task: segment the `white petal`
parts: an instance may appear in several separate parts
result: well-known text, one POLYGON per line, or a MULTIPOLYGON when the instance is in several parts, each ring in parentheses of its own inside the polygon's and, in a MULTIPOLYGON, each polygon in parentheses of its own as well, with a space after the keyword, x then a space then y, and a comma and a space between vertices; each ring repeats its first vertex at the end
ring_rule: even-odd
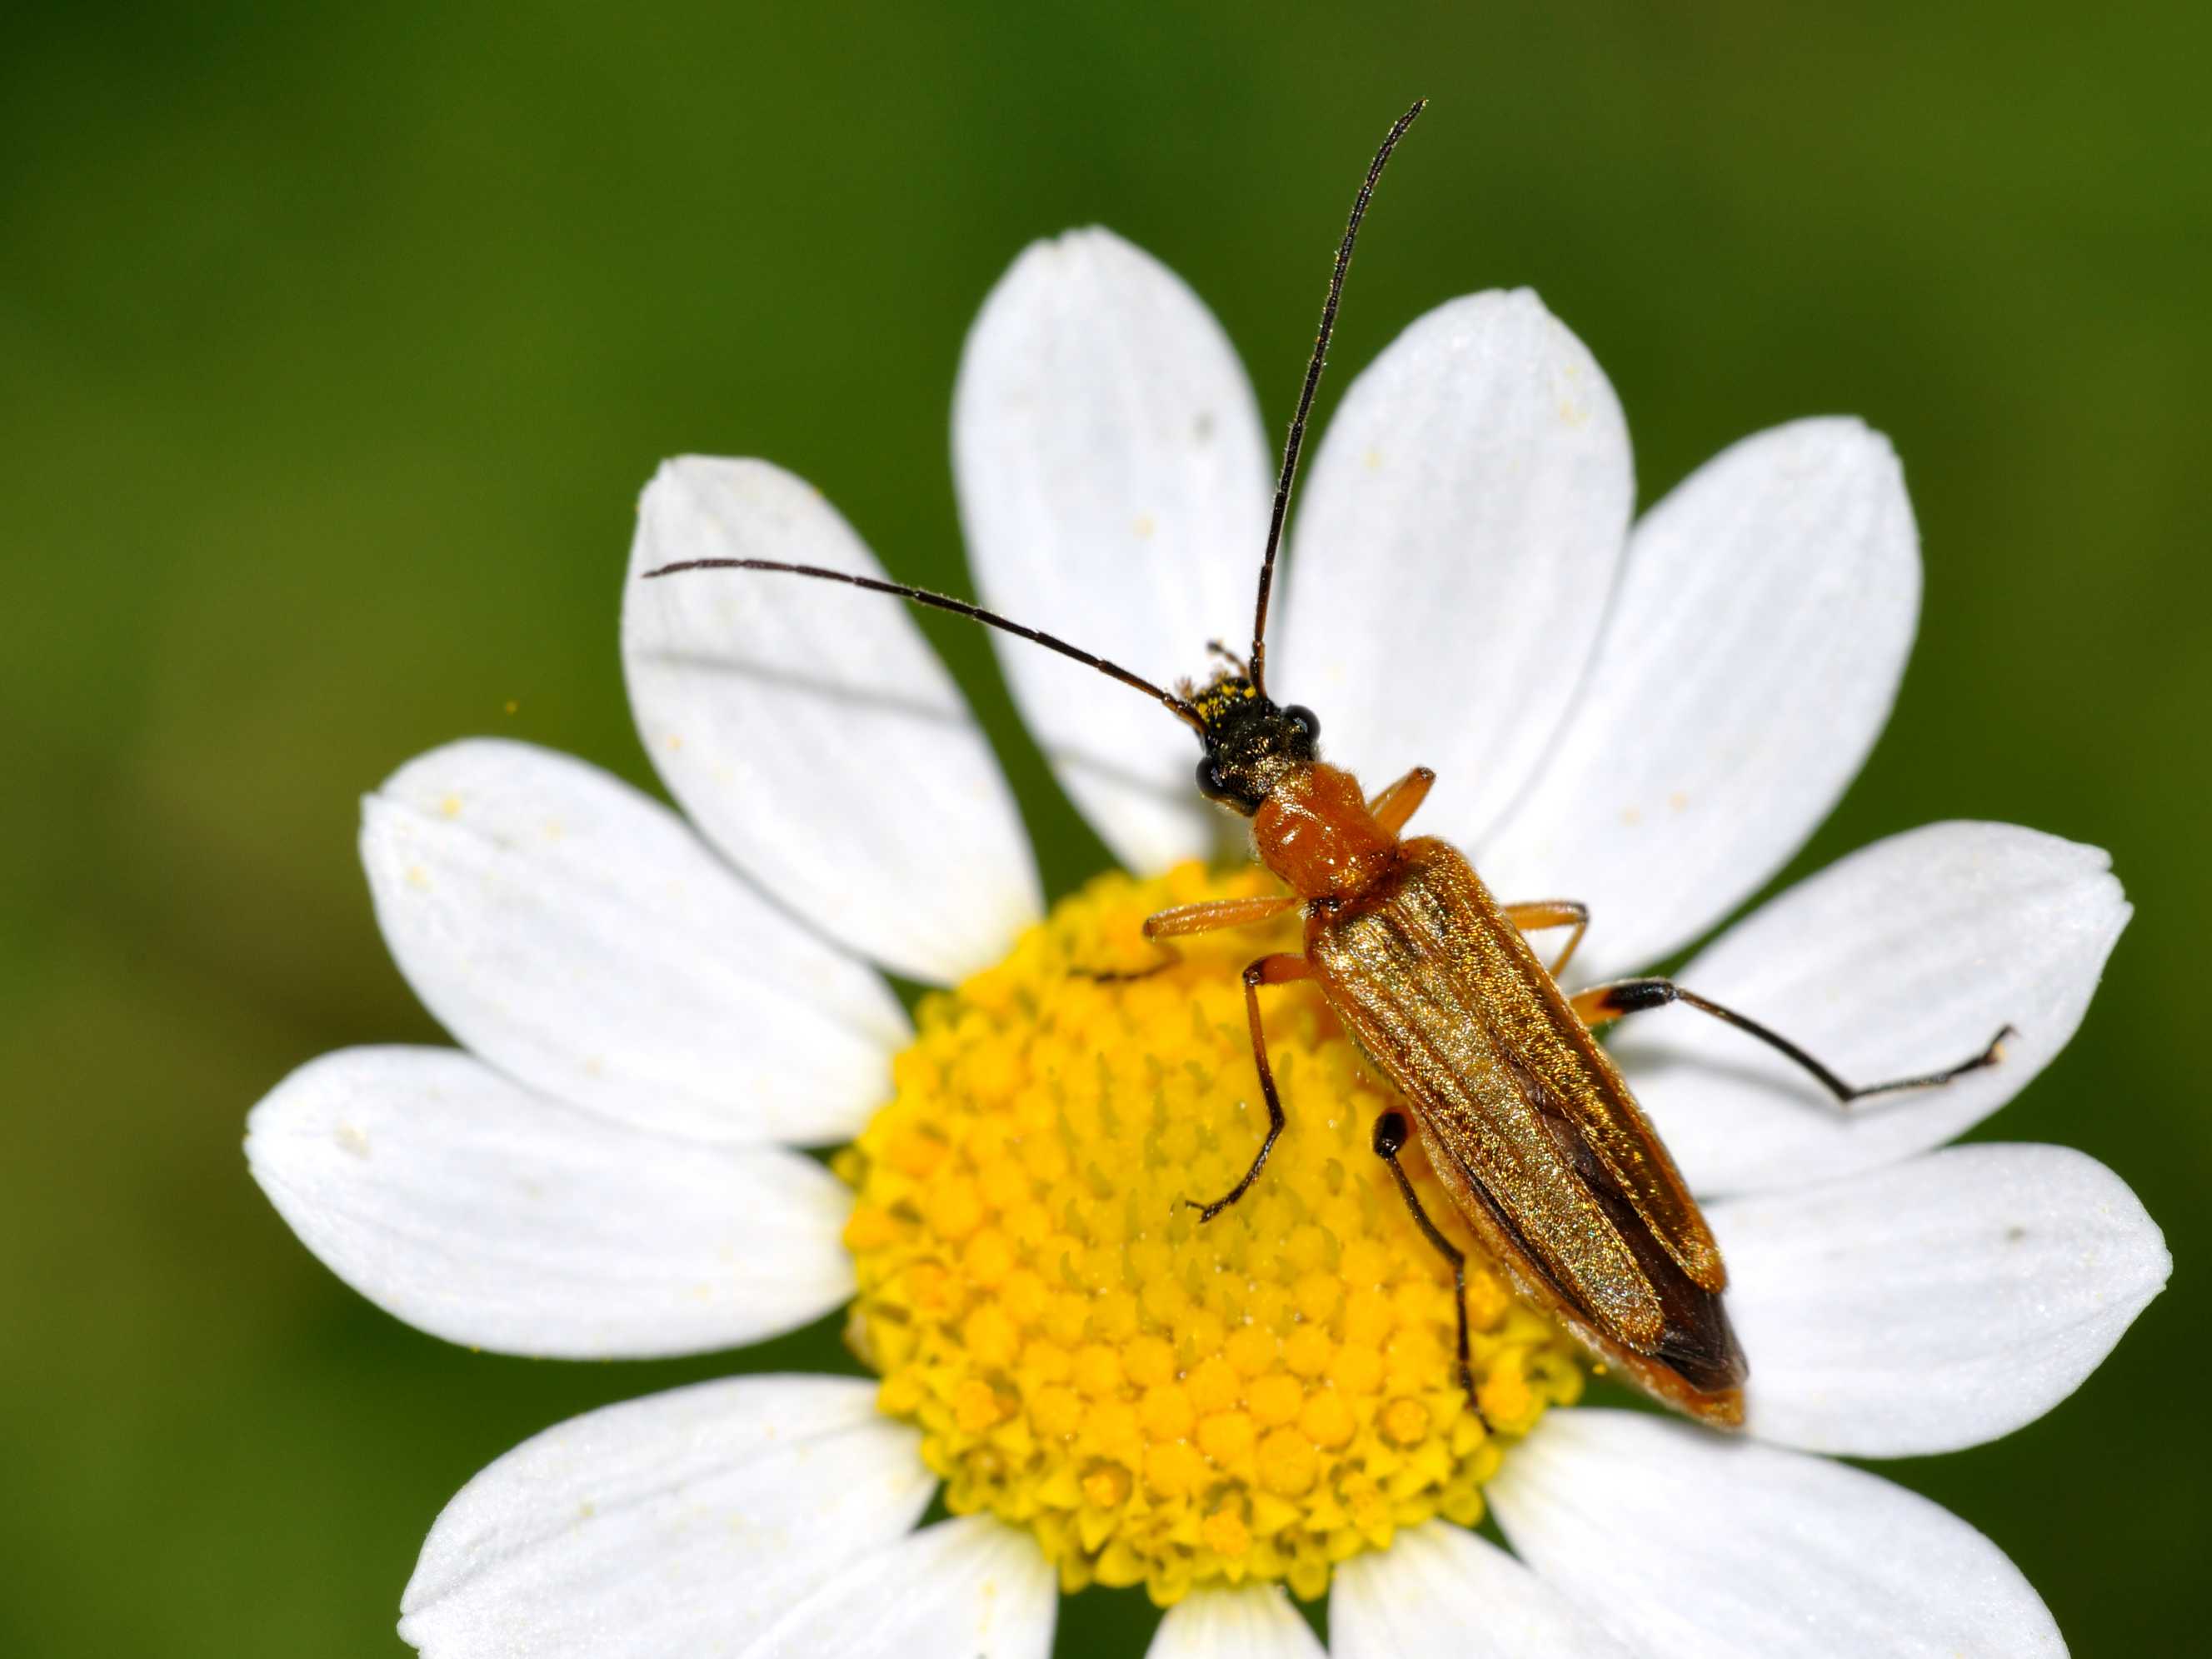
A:
POLYGON ((1529 291, 1480 293, 1447 302, 1414 322, 1352 383, 1315 458, 1299 513, 1269 688, 1279 700, 1312 705, 1320 716, 1323 752, 1376 789, 1418 763, 1439 775, 1419 827, 1464 845, 1484 831, 1522 786, 1564 715, 1597 635, 1626 544, 1633 500, 1632 459, 1623 416, 1609 383, 1585 348, 1529 291))
MULTIPOLYGON (((1196 295, 1165 266, 1109 232, 1091 228, 1031 246, 988 297, 965 346, 954 403, 954 460, 963 520, 979 588, 991 607, 1117 663, 1158 685, 1206 670, 1206 641, 1222 637, 1243 651, 1267 514, 1270 469, 1253 393, 1225 334, 1196 295)), ((1220 819, 1191 786, 1197 750, 1189 732, 1134 690, 1031 644, 993 635, 1011 689, 1065 788, 1124 863, 1145 872, 1212 850, 1220 819)))
POLYGON ((1330 1601, 1330 1646, 1336 1659, 1622 1659, 1630 1653, 1565 1596, 1508 1554, 1473 1534, 1440 1522, 1399 1534, 1388 1550, 1359 1555, 1338 1569, 1330 1601))
POLYGON ((880 977, 800 927, 732 874, 676 816, 608 775, 568 757, 520 743, 480 739, 452 744, 409 763, 364 801, 362 849, 380 925, 398 965, 427 1006, 471 1050, 538 1089, 641 1127, 711 1139, 826 1143, 851 1138, 888 1092, 887 1054, 911 1038, 910 1026, 880 977))
POLYGON ((883 571, 857 535, 810 484, 763 461, 686 458, 665 464, 643 495, 625 593, 622 637, 631 700, 641 736, 666 785, 712 840, 776 898, 854 948, 907 976, 946 983, 998 957, 1042 902, 1022 823, 995 760, 959 693, 901 600, 838 584, 759 572, 710 571, 644 581, 642 573, 669 562, 707 557, 753 557, 814 565, 882 580, 883 571))
POLYGON ((1054 1577, 1033 1537, 985 1515, 927 1528, 850 1565, 741 1651, 748 1659, 1043 1659, 1051 1649, 1056 1607, 1054 1577))
POLYGON ((1147 1659, 1325 1659, 1322 1646, 1279 1585, 1255 1583, 1237 1589, 1211 1589, 1194 1591, 1169 1609, 1147 1650, 1147 1659))
POLYGON ((1733 928, 1681 971, 1680 982, 1778 1030, 1857 1085, 1939 1070, 1977 1054, 2002 1024, 2015 1027, 1997 1063, 1939 1087, 1866 1099, 1842 1109, 1815 1081, 1777 1052, 1705 1014, 1678 1006, 1626 1021, 1612 1049, 1694 1190, 1704 1195, 1789 1187, 1894 1162, 1952 1139, 2010 1100, 2063 1048, 2081 1020, 2108 955, 2130 913, 2103 852, 2013 825, 1955 822, 1923 827, 1868 846, 1797 885, 1733 928))
POLYGON ((1578 1603, 1596 1610, 1638 1654, 1756 1659, 1869 1655, 2025 1659, 2066 1651, 2053 1620, 2025 1578, 1990 1540, 1926 1498, 1849 1466, 1638 1413, 1578 1409, 1549 1413, 1486 1489, 1501 1526, 1521 1559, 1578 1603))
POLYGON ((819 1317, 852 1293, 851 1267, 838 1237, 850 1200, 843 1186, 812 1160, 775 1148, 726 1149, 645 1134, 529 1091, 457 1050, 371 1047, 331 1053, 295 1071, 252 1111, 246 1148, 252 1175, 304 1243, 349 1285, 417 1328, 472 1347, 549 1358, 643 1357, 708 1351, 757 1340, 819 1317))
POLYGON ((1509 898, 1579 898, 1595 913, 1580 968, 1592 980, 1648 964, 1695 939, 1764 883, 1802 844, 1853 778, 1887 717, 1916 628, 1920 585, 1918 538, 1898 461, 1887 440, 1850 419, 1798 421, 1745 439, 1706 464, 1655 507, 1636 527, 1621 586, 1585 687, 1530 791, 1481 851, 1485 878, 1509 898))
POLYGON ((1726 1200, 1706 1210, 1730 1271, 1728 1306, 1753 1370, 1747 1393, 1749 1431, 1765 1439, 1810 1449, 1873 1457, 1952 1451, 2003 1436, 2039 1417, 2080 1386, 2165 1284, 2172 1265, 2159 1229, 2123 1180, 2085 1153, 2059 1146, 1979 1145, 1945 1149, 1891 1168, 1789 1194, 1726 1200))
POLYGON ((404 1599, 400 1635, 432 1659, 653 1659, 669 1655, 728 1652, 846 1563, 903 1534, 926 1507, 935 1482, 921 1462, 916 1433, 876 1413, 872 1383, 828 1377, 761 1376, 712 1382, 592 1412, 538 1435, 485 1468, 449 1503, 431 1531, 404 1599))

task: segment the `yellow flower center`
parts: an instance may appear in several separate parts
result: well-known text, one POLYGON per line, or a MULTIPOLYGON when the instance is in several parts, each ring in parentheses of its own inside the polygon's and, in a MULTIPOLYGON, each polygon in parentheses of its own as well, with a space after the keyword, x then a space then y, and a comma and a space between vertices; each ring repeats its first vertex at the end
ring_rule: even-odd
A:
MULTIPOLYGON (((917 1041, 894 1062, 895 1094, 836 1165, 859 1194, 845 1236, 859 1273, 848 1340, 883 1379, 880 1408, 923 1431, 923 1455, 956 1514, 986 1510, 1034 1532, 1066 1588, 1141 1583, 1164 1606, 1206 1583, 1280 1579, 1306 1599, 1325 1590, 1333 1565, 1437 1514, 1473 1524, 1503 1446, 1582 1388, 1571 1344, 1474 1255, 1467 1287, 1480 1414, 1470 1410, 1455 1374, 1454 1294, 1448 1265, 1420 1234, 1370 1141, 1372 1121, 1395 1097, 1371 1079, 1310 986, 1262 990, 1267 1040, 1290 1124, 1253 1189, 1209 1224, 1182 1201, 1223 1194, 1249 1165, 1267 1126, 1247 1030, 1240 968, 1263 951, 1295 948, 1297 921, 1191 939, 1177 965, 1134 981, 1101 982, 1081 971, 1148 966, 1140 921, 1165 906, 1270 890, 1258 871, 1214 878, 1194 863, 1146 883, 1103 876, 1022 936, 1006 961, 921 1006, 917 1041)), ((1431 1215, 1463 1245, 1466 1231, 1415 1151, 1404 1162, 1431 1215)))

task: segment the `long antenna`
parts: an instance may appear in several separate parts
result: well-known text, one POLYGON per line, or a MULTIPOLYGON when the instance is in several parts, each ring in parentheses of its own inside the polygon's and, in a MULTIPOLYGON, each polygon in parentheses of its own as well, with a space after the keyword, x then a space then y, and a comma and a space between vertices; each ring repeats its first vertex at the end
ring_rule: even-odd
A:
POLYGON ((708 569, 741 569, 787 574, 840 582, 953 613, 1040 645, 1098 671, 1152 697, 1204 737, 1206 726, 1195 708, 1186 700, 1157 686, 1119 665, 1080 649, 1056 637, 1026 626, 968 602, 920 588, 814 566, 753 559, 707 558, 672 563, 642 574, 648 580, 688 571, 708 569))
POLYGON ((1305 425, 1322 372, 1343 287, 1360 224, 1379 178, 1396 144, 1425 107, 1426 98, 1417 100, 1393 125, 1373 160, 1356 198, 1335 259, 1317 336, 1288 435, 1276 489, 1258 586, 1249 677, 1255 690, 1264 697, 1265 635, 1274 568, 1304 439, 1305 425))

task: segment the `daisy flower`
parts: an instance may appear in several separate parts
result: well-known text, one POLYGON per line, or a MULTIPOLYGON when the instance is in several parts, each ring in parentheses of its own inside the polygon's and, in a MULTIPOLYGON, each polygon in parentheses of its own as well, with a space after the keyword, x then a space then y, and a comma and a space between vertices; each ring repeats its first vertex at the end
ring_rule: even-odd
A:
MULTIPOLYGON (((1753 1369, 1743 1434, 1580 1403, 1588 1361, 1489 1271, 1469 1277, 1479 1413, 1453 1376, 1451 1283, 1366 1144, 1384 1096, 1309 990, 1275 993, 1266 1021, 1291 1128, 1253 1192, 1206 1227, 1176 1200, 1225 1188, 1262 1127, 1237 974, 1256 936, 1198 939, 1173 971, 1121 985, 1077 971, 1140 964, 1139 918, 1167 903, 1268 890, 1192 788, 1188 734, 1126 688, 1015 641, 997 641, 1013 694, 1064 787, 1125 865, 1047 911, 1014 801, 960 695, 899 603, 827 584, 729 574, 637 580, 678 559, 761 556, 879 575, 872 554, 815 489, 762 460, 670 462, 643 495, 622 626, 640 733, 687 820, 580 762, 511 741, 463 741, 410 762, 366 800, 361 845, 380 925, 403 972, 461 1048, 353 1048, 306 1065, 252 1114, 251 1170, 305 1243, 362 1295, 425 1332, 499 1352, 596 1359, 727 1350, 848 1308, 848 1339, 874 1376, 740 1376, 609 1407, 552 1428, 487 1467, 437 1518, 404 1597, 401 1633, 427 1656, 1044 1655, 1086 1583, 1142 1584, 1168 1609, 1154 1654, 1289 1656, 1321 1650, 1289 1597, 1329 1597, 1335 1655, 2060 1653, 2057 1626, 2020 1571, 1966 1521, 1829 1454, 1877 1458, 1965 1449, 2029 1423, 2080 1385, 2168 1276, 2161 1235, 2121 1179, 2063 1146, 1944 1144, 1997 1109, 2069 1041, 2130 912, 2102 852, 2000 823, 1937 823, 1848 856, 1719 933, 1680 975, 1865 1080, 1948 1063, 2010 1023, 2003 1063, 1875 1109, 1840 1113, 1778 1055, 1682 1010, 1632 1021, 1613 1048, 1698 1194, 1732 1270, 1728 1304, 1753 1369), (908 1017, 872 965, 936 988, 908 1017)), ((1325 751, 1376 786, 1421 763, 1438 774, 1421 826, 1461 842, 1503 897, 1587 900, 1582 981, 1660 961, 1702 938, 1784 865, 1849 783, 1887 715, 1917 623, 1917 532, 1890 446, 1854 420, 1802 420, 1729 447, 1632 525, 1631 448, 1613 392, 1585 349, 1530 293, 1469 295, 1418 319, 1352 385, 1314 460, 1290 547, 1273 682, 1321 712, 1325 751)), ((1030 248, 993 292, 966 345, 953 414, 958 495, 977 583, 994 608, 1157 675, 1245 617, 1272 475, 1255 400, 1223 331, 1181 281, 1126 241, 1091 230, 1030 248)))

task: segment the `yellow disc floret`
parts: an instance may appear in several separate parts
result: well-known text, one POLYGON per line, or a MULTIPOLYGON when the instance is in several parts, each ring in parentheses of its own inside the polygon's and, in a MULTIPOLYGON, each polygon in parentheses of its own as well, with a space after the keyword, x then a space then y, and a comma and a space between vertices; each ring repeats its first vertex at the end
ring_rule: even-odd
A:
MULTIPOLYGON (((1581 1389, 1571 1343, 1472 1256, 1468 1290, 1479 1414, 1455 1376, 1452 1279, 1370 1148, 1370 1125, 1395 1098, 1368 1075, 1312 987, 1263 990, 1267 1042, 1290 1122, 1260 1179, 1241 1201, 1204 1225, 1186 1200, 1219 1197, 1249 1164, 1267 1121, 1254 1069, 1239 969, 1258 954, 1296 947, 1296 922, 1192 939, 1177 963, 1141 979, 1102 982, 1094 974, 1152 964, 1140 921, 1167 906, 1270 890, 1257 871, 1218 879, 1192 864, 1149 883, 1103 876, 1022 936, 1006 962, 921 1005, 917 1041, 894 1063, 895 1095, 837 1164, 859 1195, 845 1235, 860 1279, 848 1336, 882 1378, 881 1409, 915 1424, 954 1513, 987 1510, 1034 1531, 1066 1588, 1142 1583, 1162 1605, 1206 1583, 1279 1579, 1308 1599, 1323 1592, 1333 1565, 1437 1514, 1472 1524, 1507 1440, 1581 1389)), ((1403 1160, 1431 1215, 1463 1245, 1467 1233, 1412 1147, 1403 1160)))

